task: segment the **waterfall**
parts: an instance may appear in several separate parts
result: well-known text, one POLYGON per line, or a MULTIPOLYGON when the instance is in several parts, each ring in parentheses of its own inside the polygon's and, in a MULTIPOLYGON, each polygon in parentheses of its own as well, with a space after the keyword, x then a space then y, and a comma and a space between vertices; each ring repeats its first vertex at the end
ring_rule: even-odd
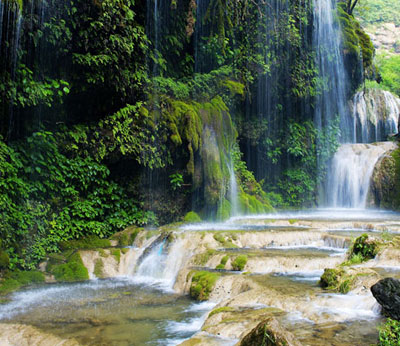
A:
POLYGON ((383 141, 391 134, 397 133, 398 119, 400 112, 400 100, 389 92, 376 89, 370 89, 372 90, 361 91, 355 94, 353 101, 353 114, 354 130, 352 138, 352 143, 367 143, 383 141))
POLYGON ((139 265, 133 277, 136 282, 153 285, 160 287, 167 290, 172 290, 176 280, 177 275, 183 264, 185 259, 188 255, 185 250, 183 241, 178 238, 172 244, 168 244, 167 239, 165 239, 159 244, 151 249, 143 259, 139 265))
MULTIPOLYGON (((349 136, 348 130, 353 128, 347 108, 346 98, 348 90, 348 79, 341 50, 342 42, 341 37, 342 35, 339 23, 335 20, 336 6, 336 1, 328 0, 315 0, 314 7, 314 20, 313 45, 316 52, 316 57, 315 61, 319 74, 319 85, 320 85, 316 99, 314 117, 314 121, 317 128, 322 131, 329 131, 329 126, 339 115, 342 134, 341 141, 345 142, 349 136)), ((329 150, 331 148, 324 148, 329 150)))
POLYGON ((375 165, 381 156, 387 152, 395 148, 395 144, 391 142, 373 144, 346 144, 342 145, 334 156, 330 164, 330 168, 327 175, 325 202, 328 207, 343 207, 358 208, 362 209, 366 207, 367 198, 372 174, 375 165))
POLYGON ((234 170, 233 164, 231 158, 229 166, 230 182, 230 189, 229 187, 230 193, 231 213, 231 217, 234 216, 238 216, 239 214, 238 201, 238 188, 236 176, 234 170))

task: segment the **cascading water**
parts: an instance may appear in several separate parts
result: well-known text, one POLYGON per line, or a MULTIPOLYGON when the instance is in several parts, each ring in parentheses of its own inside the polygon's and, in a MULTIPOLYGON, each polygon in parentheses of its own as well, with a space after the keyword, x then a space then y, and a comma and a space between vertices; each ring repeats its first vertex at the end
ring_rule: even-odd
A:
POLYGON ((238 197, 238 188, 236 176, 235 174, 233 164, 231 159, 228 169, 229 167, 230 181, 230 188, 229 186, 230 193, 231 213, 231 217, 237 216, 239 214, 238 197))
POLYGON ((381 156, 387 152, 395 148, 395 144, 391 142, 373 144, 346 144, 342 145, 334 156, 331 162, 326 184, 326 191, 325 202, 327 206, 334 207, 343 207, 358 208, 362 209, 366 207, 368 193, 372 174, 375 165, 381 156))
POLYGON ((138 282, 158 286, 169 291, 172 290, 177 276, 187 254, 184 248, 183 243, 180 239, 176 239, 172 244, 169 244, 166 238, 161 243, 156 246, 144 257, 133 276, 134 280, 138 282))
MULTIPOLYGON (((314 7, 314 21, 313 44, 316 54, 315 64, 319 72, 320 88, 315 104, 314 121, 317 128, 321 131, 325 132, 330 131, 330 127, 338 116, 340 117, 340 127, 342 131, 341 142, 346 142, 349 135, 348 130, 352 128, 352 125, 347 107, 346 98, 348 91, 348 78, 341 49, 342 43, 342 35, 339 23, 335 19, 336 5, 336 1, 328 0, 315 0, 314 7)), ((330 144, 318 144, 321 146, 330 144)), ((328 150, 331 148, 323 148, 328 150)))
POLYGON ((352 141, 354 143, 368 143, 387 140, 388 135, 397 133, 398 120, 400 113, 400 100, 390 93, 391 92, 374 89, 369 90, 356 93, 353 99, 353 111, 354 131, 352 141))

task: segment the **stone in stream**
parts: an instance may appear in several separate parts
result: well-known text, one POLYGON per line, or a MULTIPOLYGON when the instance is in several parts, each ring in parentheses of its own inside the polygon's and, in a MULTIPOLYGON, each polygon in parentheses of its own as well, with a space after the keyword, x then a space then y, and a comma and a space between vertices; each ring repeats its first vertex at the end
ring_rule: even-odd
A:
POLYGON ((295 339, 294 335, 281 327, 279 323, 274 317, 270 317, 260 323, 249 333, 242 339, 238 346, 301 346, 301 343, 295 339))
POLYGON ((380 281, 371 287, 372 294, 378 302, 382 307, 384 311, 389 317, 393 319, 400 320, 400 280, 392 278, 387 278, 380 281))

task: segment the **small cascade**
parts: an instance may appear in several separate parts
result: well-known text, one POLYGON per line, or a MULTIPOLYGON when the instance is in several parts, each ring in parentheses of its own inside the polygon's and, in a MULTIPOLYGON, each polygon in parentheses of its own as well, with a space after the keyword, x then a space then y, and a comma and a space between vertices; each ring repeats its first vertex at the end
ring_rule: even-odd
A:
POLYGON ((157 286, 167 290, 172 290, 176 280, 178 273, 182 266, 187 255, 183 245, 183 241, 179 239, 175 240, 171 245, 165 238, 162 242, 152 248, 143 259, 140 263, 133 277, 136 282, 157 286))
POLYGON ((375 89, 370 89, 356 93, 353 99, 353 116, 354 128, 352 140, 353 143, 368 143, 386 140, 389 135, 392 134, 397 133, 398 120, 400 113, 400 99, 397 99, 391 92, 375 89))
POLYGON ((338 207, 365 208, 372 174, 375 165, 381 156, 387 152, 395 148, 395 144, 391 142, 385 142, 374 144, 346 144, 342 145, 332 159, 328 173, 325 192, 325 202, 327 206, 334 207, 338 207))

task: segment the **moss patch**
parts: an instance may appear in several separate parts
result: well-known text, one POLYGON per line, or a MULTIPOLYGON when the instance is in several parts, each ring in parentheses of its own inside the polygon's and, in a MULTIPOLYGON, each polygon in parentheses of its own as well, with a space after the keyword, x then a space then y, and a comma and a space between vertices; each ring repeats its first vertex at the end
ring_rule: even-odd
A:
POLYGON ((0 284, 0 294, 7 294, 24 286, 36 283, 41 283, 45 281, 45 277, 43 273, 38 271, 13 271, 15 272, 10 272, 6 274, 5 278, 0 284))
POLYGON ((335 291, 343 294, 347 293, 351 290, 355 277, 346 273, 343 269, 325 269, 323 274, 320 279, 319 284, 322 288, 329 290, 335 291))
POLYGON ((60 243, 60 247, 62 250, 75 249, 87 249, 106 248, 111 247, 111 242, 107 239, 102 239, 96 236, 92 236, 88 237, 76 240, 72 240, 63 242, 60 243))
POLYGON ((67 263, 65 263, 52 267, 51 271, 57 281, 64 282, 71 282, 88 280, 89 276, 87 268, 84 266, 83 262, 79 253, 77 252, 72 255, 67 259, 67 263))
POLYGON ((235 311, 235 309, 231 307, 222 307, 212 310, 208 316, 209 317, 210 317, 216 314, 226 312, 231 312, 235 311))
POLYGON ((97 259, 95 263, 94 270, 94 275, 98 278, 104 278, 104 264, 102 259, 97 259))
POLYGON ((239 256, 235 258, 235 259, 232 263, 232 269, 236 271, 243 271, 244 268, 247 263, 248 259, 249 258, 245 255, 239 255, 239 256))
POLYGON ((193 274, 192 281, 190 289, 190 296, 195 299, 201 301, 208 300, 210 294, 216 282, 220 276, 218 273, 214 273, 205 271, 200 271, 193 274))
POLYGON ((189 223, 197 223, 202 221, 199 215, 195 212, 193 211, 189 211, 184 217, 184 222, 189 223))

